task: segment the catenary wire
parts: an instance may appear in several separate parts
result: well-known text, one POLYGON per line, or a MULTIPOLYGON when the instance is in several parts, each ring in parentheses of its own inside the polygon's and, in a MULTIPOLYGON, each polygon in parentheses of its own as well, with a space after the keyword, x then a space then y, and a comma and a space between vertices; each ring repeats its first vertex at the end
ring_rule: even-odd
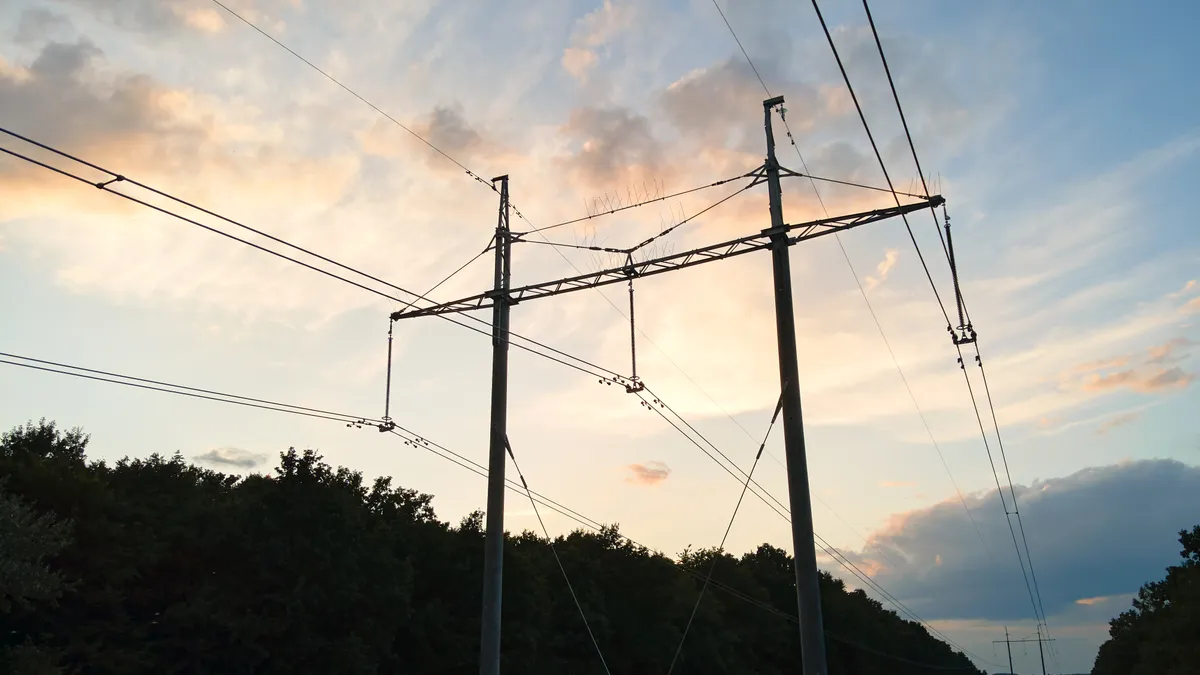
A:
MULTIPOLYGON (((310 411, 314 409, 267 401, 257 402, 261 399, 250 399, 246 397, 235 397, 226 394, 208 395, 196 392, 205 390, 178 390, 167 388, 175 385, 157 386, 88 374, 84 372, 77 372, 5 359, 0 359, 0 363, 46 372, 72 376, 84 379, 121 385, 141 389, 167 393, 194 398, 310 417, 346 423, 378 422, 370 418, 333 413, 324 414, 310 411)), ((8 354, 19 359, 28 358, 8 354)), ((73 366, 63 366, 69 369, 73 366)))
MULTIPOLYGON (((129 387, 266 410, 289 413, 344 423, 359 424, 382 424, 380 420, 341 413, 319 414, 319 409, 293 405, 262 399, 219 392, 124 375, 41 360, 10 354, 3 354, 14 358, 31 360, 41 363, 49 363, 87 372, 74 372, 25 363, 0 359, 0 363, 129 387), (112 377, 135 381, 123 381, 86 373, 106 373, 112 377), (164 386, 154 386, 137 382, 154 382, 164 386), (210 392, 218 395, 212 396, 194 392, 210 392)), ((485 478, 487 474, 486 468, 479 464, 403 427, 398 426, 390 432, 406 441, 410 446, 420 448, 485 478)), ((569 519, 590 529, 598 530, 604 528, 602 524, 540 494, 509 480, 506 487, 516 493, 534 497, 542 504, 569 519)), ((619 536, 648 551, 647 547, 624 535, 619 536)), ((664 557, 675 566, 690 572, 687 568, 674 561, 664 557)), ((714 581, 713 586, 719 588, 724 585, 714 581)))
MULTIPOLYGON (((384 115, 439 153, 460 167, 476 180, 487 185, 485 181, 448 155, 390 116, 325 72, 276 39, 260 29, 240 15, 230 9, 218 0, 214 0, 215 3, 286 50, 335 83, 367 104, 378 112, 384 115)), ((745 54, 745 49, 741 45, 739 39, 739 46, 745 54)), ((756 75, 761 79, 756 70, 756 75)))
MULTIPOLYGON (((851 83, 827 24, 816 0, 810 0, 820 23, 849 94, 857 112, 889 189, 892 193, 897 205, 901 204, 877 144, 866 120, 864 112, 851 83)), ((912 242, 940 309, 948 325, 952 323, 922 252, 918 244, 906 214, 902 214, 902 219, 912 242)))
POLYGON ((1024 581, 1035 616, 1039 622, 1043 621, 1039 606, 1035 599, 1035 597, 1017 539, 1016 534, 1005 499, 1003 490, 1000 483, 980 412, 969 376, 966 370, 960 346, 956 345, 959 355, 958 360, 970 397, 997 488, 1005 514, 1005 520, 1011 535, 1014 547, 1017 553, 1024 581))
MULTIPOLYGON (((234 394, 127 375, 9 353, 0 352, 0 363, 45 372, 66 375, 88 380, 171 394, 215 402, 299 415, 354 425, 381 425, 382 420, 315 408, 289 404, 271 400, 234 394)), ((479 464, 401 426, 395 425, 417 445, 440 456, 444 453, 447 460, 486 476, 486 468, 479 464)), ((586 522, 592 527, 601 527, 599 523, 537 492, 531 492, 545 506, 577 522, 586 522)), ((510 479, 508 487, 522 494, 520 486, 510 479)))
MULTIPOLYGON (((366 278, 420 299, 428 299, 416 293, 313 252, 271 235, 165 193, 16 133, 0 127, 0 132, 20 139, 114 177, 111 181, 95 183, 79 175, 48 164, 18 152, 0 147, 1 152, 127 200, 269 254, 390 300, 411 306, 411 302, 237 236, 123 192, 111 189, 109 185, 118 182, 127 182, 232 224, 360 275, 366 278)), ((511 340, 514 337, 607 374, 599 377, 622 377, 617 372, 511 331, 510 344, 514 346, 593 375, 586 369, 540 352, 511 340)), ((449 322, 490 337, 491 331, 473 327, 446 315, 437 315, 449 322)), ((468 319, 490 327, 488 322, 470 315, 463 315, 468 319)))
MULTIPOLYGON (((1049 632, 1039 587, 1013 486, 994 405, 982 361, 977 339, 974 341, 976 353, 976 361, 979 366, 987 400, 1013 504, 1013 511, 1017 518, 1029 571, 1033 584, 1033 595, 1036 596, 1035 613, 1040 612, 1040 620, 1049 632)), ((925 193, 929 193, 928 187, 911 132, 898 95, 898 91, 890 69, 882 42, 871 12, 868 0, 863 0, 863 6, 873 37, 893 98, 918 175, 925 193)), ((938 223, 936 211, 931 208, 931 213, 935 227, 948 262, 950 262, 950 254, 947 242, 938 223)), ((956 298, 965 314, 966 303, 959 292, 956 298)), ((959 355, 961 364, 962 355, 960 348, 959 355)), ((989 451, 989 462, 993 461, 989 451)), ((1006 519, 1008 519, 1008 512, 1006 507, 1006 519)), ((980 425, 983 434, 982 421, 980 425)), ((970 383, 967 377, 968 388, 970 383)))

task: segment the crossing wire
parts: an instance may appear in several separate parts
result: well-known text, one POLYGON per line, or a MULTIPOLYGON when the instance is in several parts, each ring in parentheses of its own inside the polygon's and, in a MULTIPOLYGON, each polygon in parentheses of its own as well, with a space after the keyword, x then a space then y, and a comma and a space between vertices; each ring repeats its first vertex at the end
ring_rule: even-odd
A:
MULTIPOLYGON (((349 426, 374 425, 382 424, 381 420, 328 411, 322 409, 288 404, 261 398, 244 396, 111 372, 7 353, 0 353, 1 356, 33 362, 28 364, 0 358, 0 363, 106 383, 235 405, 294 414, 345 423, 349 426)), ((389 432, 405 441, 408 446, 424 450, 487 479, 487 469, 481 464, 424 437, 400 425, 395 425, 389 432)), ((532 495, 540 504, 589 529, 598 531, 604 528, 603 524, 508 478, 506 487, 519 494, 532 495)), ((713 580, 713 586, 786 617, 790 616, 713 580)), ((689 568, 664 556, 664 559, 683 571, 695 575, 689 568)), ((618 536, 645 550, 651 550, 644 545, 618 532, 618 536)), ((879 652, 884 656, 902 661, 904 658, 879 652)))

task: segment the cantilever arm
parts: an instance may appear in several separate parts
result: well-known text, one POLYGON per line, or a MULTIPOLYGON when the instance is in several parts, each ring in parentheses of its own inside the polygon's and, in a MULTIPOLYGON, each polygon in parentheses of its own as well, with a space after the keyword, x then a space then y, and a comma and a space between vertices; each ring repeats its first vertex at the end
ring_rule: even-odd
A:
MULTIPOLYGON (((597 272, 519 287, 509 291, 510 304, 626 281, 631 278, 644 277, 724 259, 768 248, 775 233, 769 229, 755 234, 687 251, 597 272)), ((880 209, 785 226, 782 231, 788 235, 789 245, 943 204, 944 200, 940 195, 927 199, 900 206, 880 209)), ((424 316, 456 313, 493 307, 495 291, 488 292, 423 308, 410 308, 395 312, 390 316, 394 320, 424 316)))

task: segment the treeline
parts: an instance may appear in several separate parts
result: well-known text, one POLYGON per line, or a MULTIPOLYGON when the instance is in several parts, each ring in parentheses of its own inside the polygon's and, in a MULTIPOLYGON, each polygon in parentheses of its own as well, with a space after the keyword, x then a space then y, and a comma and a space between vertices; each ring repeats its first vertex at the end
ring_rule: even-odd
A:
MULTIPOLYGON (((87 436, 42 422, 17 428, 0 439, 0 672, 38 675, 55 673, 138 674, 360 673, 471 674, 477 672, 482 552, 482 513, 473 513, 456 526, 437 520, 428 495, 392 486, 387 478, 367 484, 359 473, 329 466, 314 451, 286 451, 271 476, 234 477, 190 465, 180 455, 106 463, 86 460, 87 436)), ((554 541, 612 674, 666 673, 714 551, 688 551, 680 564, 628 542, 614 526, 597 533, 578 531, 554 541)), ((790 556, 784 551, 767 545, 739 557, 720 555, 714 580, 697 614, 675 673, 796 673, 800 657, 790 556)), ((604 672, 545 538, 528 532, 508 538, 505 558, 503 665, 508 673, 585 675, 604 672)), ((831 675, 925 675, 931 672, 979 673, 965 657, 863 594, 826 575, 821 580, 831 675)))
POLYGON ((1133 602, 1133 607, 1110 621, 1109 638, 1100 648, 1092 671, 1092 675, 1195 675, 1200 672, 1200 525, 1189 531, 1181 531, 1179 539, 1182 548, 1180 564, 1168 567, 1165 579, 1142 586, 1133 602))

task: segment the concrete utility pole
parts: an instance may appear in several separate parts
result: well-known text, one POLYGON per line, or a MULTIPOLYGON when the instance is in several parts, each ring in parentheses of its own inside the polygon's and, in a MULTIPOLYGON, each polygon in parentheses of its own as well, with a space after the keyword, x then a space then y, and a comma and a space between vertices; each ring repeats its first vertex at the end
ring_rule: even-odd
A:
POLYGON ((492 180, 500 183, 500 206, 495 238, 495 275, 493 292, 493 319, 492 332, 493 354, 488 481, 481 632, 480 675, 500 675, 501 620, 504 534, 504 509, 505 495, 507 386, 510 302, 508 292, 511 279, 511 235, 509 225, 509 199, 508 178, 507 174, 492 180))
POLYGON ((814 536, 798 373, 798 351, 795 328, 788 231, 783 216, 779 164, 776 158, 772 114, 774 108, 782 106, 784 99, 780 96, 763 102, 767 151, 765 170, 768 186, 771 227, 764 231, 771 239, 779 367, 783 405, 783 423, 794 554, 794 568, 798 601, 803 671, 804 675, 825 675, 827 671, 819 581, 814 544, 814 536))
MULTIPOLYGON (((616 250, 628 256, 623 266, 512 288, 510 284, 511 246, 533 231, 513 233, 509 227, 508 177, 499 177, 501 201, 496 237, 496 270, 493 290, 427 307, 409 307, 391 314, 391 320, 458 313, 489 308, 493 309, 493 373, 480 675, 499 675, 504 490, 509 309, 514 304, 617 283, 623 283, 769 249, 772 254, 786 452, 804 675, 826 675, 827 671, 800 398, 795 327, 788 250, 792 245, 943 204, 941 196, 926 197, 913 203, 791 224, 783 220, 780 180, 782 176, 799 177, 803 175, 780 166, 775 155, 771 113, 783 103, 782 96, 763 102, 767 148, 766 164, 742 176, 751 180, 747 187, 768 183, 771 227, 751 235, 637 262, 631 254, 640 247, 616 250)), ((601 377, 601 381, 624 386, 627 392, 636 393, 645 389, 634 368, 632 376, 601 377)), ((631 304, 631 347, 634 335, 631 304)))

